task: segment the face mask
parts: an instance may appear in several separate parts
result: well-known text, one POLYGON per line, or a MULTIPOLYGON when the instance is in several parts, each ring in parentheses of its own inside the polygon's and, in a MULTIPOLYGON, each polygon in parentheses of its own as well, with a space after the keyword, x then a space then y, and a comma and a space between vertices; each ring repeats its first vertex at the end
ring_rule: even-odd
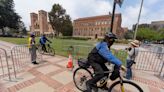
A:
POLYGON ((115 39, 108 39, 108 46, 114 45, 113 44, 115 41, 115 39))

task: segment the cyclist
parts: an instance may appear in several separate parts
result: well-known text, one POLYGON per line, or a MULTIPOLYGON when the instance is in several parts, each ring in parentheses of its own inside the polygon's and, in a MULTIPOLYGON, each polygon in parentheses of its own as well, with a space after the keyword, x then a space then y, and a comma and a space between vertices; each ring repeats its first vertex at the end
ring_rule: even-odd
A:
MULTIPOLYGON (((95 86, 96 88, 95 84, 102 78, 109 75, 110 74, 104 74, 104 71, 108 71, 108 69, 105 64, 106 62, 110 62, 116 65, 114 67, 114 72, 112 74, 110 78, 113 80, 118 77, 119 76, 118 72, 119 74, 119 69, 120 67, 124 69, 124 70, 126 69, 123 65, 122 67, 122 62, 114 56, 110 50, 110 48, 113 44, 117 38, 116 38, 115 34, 114 34, 110 32, 106 34, 105 35, 105 36, 103 40, 104 41, 99 42, 92 50, 89 54, 88 57, 88 62, 92 67, 95 73, 95 76, 91 79, 86 82, 86 84, 87 90, 83 92, 91 92, 92 88, 94 90, 95 86), (114 76, 115 78, 113 78, 114 76)), ((108 83, 106 83, 104 84, 107 89, 106 84, 108 83)))
POLYGON ((45 52, 47 52, 46 45, 45 45, 47 40, 48 42, 52 43, 50 40, 49 41, 44 33, 40 38, 40 40, 39 41, 42 47, 42 50, 45 52))

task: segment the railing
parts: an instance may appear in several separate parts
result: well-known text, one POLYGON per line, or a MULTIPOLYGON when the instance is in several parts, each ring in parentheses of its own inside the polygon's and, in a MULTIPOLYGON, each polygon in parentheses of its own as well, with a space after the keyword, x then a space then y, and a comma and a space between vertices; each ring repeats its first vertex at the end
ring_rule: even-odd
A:
POLYGON ((1 70, 0 75, 0 79, 7 77, 8 77, 9 81, 11 81, 11 74, 9 64, 7 53, 5 49, 1 48, 0 49, 0 66, 1 70))
MULTIPOLYGON (((164 75, 164 53, 160 53, 149 51, 151 50, 146 50, 140 49, 138 55, 135 59, 136 64, 133 67, 133 69, 145 71, 149 71, 159 75, 162 76, 164 75)), ((87 57, 89 53, 93 47, 94 46, 89 46, 77 45, 73 45, 71 46, 66 46, 69 48, 67 49, 70 53, 71 52, 75 59, 82 58, 87 58, 87 57)), ((123 62, 124 65, 126 65, 127 52, 124 50, 118 50, 112 49, 112 53, 123 62)))
POLYGON ((163 66, 164 68, 164 53, 159 53, 148 51, 139 51, 138 55, 135 60, 136 62, 136 64, 134 68, 135 69, 146 71, 150 71, 156 73, 160 75, 164 73, 163 66))
MULTIPOLYGON (((27 66, 27 64, 31 63, 31 56, 29 50, 28 45, 19 45, 12 47, 11 52, 11 56, 13 69, 15 77, 16 79, 17 75, 17 72, 19 72, 27 66)), ((37 61, 42 61, 42 55, 37 52, 36 55, 37 53, 37 61)))
MULTIPOLYGON (((9 51, 8 53, 5 49, 1 48, 0 49, 0 79, 6 79, 4 78, 8 77, 8 80, 11 81, 12 81, 13 77, 16 78, 17 78, 17 74, 23 70, 27 67, 30 62, 31 64, 31 56, 29 52, 29 47, 28 49, 27 45, 17 45, 13 47, 9 50, 7 51, 9 51)), ((42 56, 41 54, 37 52, 36 55, 37 53, 37 61, 42 61, 42 56)))

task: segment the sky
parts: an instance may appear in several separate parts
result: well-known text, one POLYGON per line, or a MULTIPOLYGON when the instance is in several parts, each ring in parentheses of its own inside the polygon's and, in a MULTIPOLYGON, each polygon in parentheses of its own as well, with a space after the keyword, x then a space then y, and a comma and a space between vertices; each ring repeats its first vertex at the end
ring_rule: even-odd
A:
MULTIPOLYGON (((63 8, 66 9, 66 13, 70 15, 71 19, 74 20, 78 18, 94 16, 101 15, 105 15, 110 13, 108 12, 112 12, 113 2, 115 0, 14 0, 15 6, 15 10, 22 18, 22 20, 27 28, 28 29, 31 24, 30 19, 30 13, 33 12, 38 13, 38 10, 44 10, 48 12, 50 11, 54 3, 62 5, 63 8)), ((137 21, 142 0, 123 0, 123 3, 121 7, 120 8, 118 4, 116 7, 116 13, 121 13, 122 15, 122 27, 127 27, 130 29, 131 29, 133 24, 137 23, 137 21)), ((144 0, 144 1, 141 14, 140 21, 139 23, 151 23, 151 21, 164 21, 164 1, 162 0, 144 0)))

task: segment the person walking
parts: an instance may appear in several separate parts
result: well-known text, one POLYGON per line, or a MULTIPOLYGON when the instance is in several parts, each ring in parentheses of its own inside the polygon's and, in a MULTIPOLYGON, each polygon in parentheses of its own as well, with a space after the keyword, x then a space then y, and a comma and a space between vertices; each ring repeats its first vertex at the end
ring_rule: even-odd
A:
POLYGON ((130 43, 130 47, 126 48, 128 55, 126 61, 126 67, 127 69, 125 78, 127 79, 131 79, 132 77, 132 69, 131 69, 133 64, 135 64, 135 58, 138 54, 139 48, 138 50, 139 45, 139 41, 137 40, 135 40, 130 43))
POLYGON ((35 43, 35 34, 31 33, 29 39, 28 38, 28 43, 29 51, 31 55, 31 62, 34 64, 38 64, 36 61, 36 55, 37 57, 36 52, 36 48, 37 50, 35 43))

